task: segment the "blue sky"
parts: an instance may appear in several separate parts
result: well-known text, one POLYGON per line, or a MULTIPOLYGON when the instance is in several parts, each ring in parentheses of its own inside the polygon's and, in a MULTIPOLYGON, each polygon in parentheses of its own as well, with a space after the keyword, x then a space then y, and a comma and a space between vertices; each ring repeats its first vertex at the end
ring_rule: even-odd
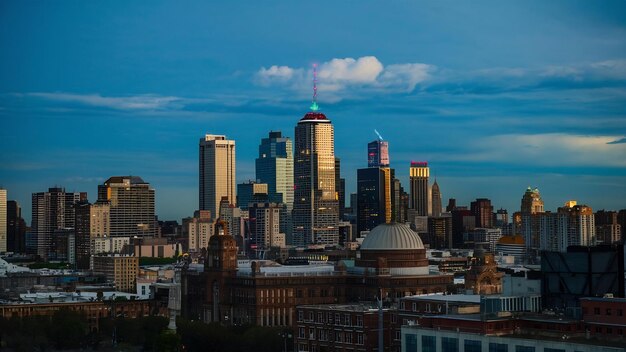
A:
POLYGON ((112 175, 140 175, 157 190, 157 211, 161 219, 178 219, 190 215, 197 206, 197 143, 204 133, 224 134, 237 141, 237 180, 254 179, 254 161, 260 139, 273 129, 292 137, 295 124, 310 106, 311 64, 319 64, 319 103, 335 126, 336 153, 342 160, 342 176, 347 179, 348 193, 355 190, 356 169, 366 166, 366 143, 376 138, 375 128, 390 142, 391 161, 406 188, 409 160, 427 160, 446 200, 453 196, 463 205, 478 197, 491 197, 494 206, 516 211, 526 186, 539 186, 547 208, 553 210, 570 198, 598 209, 626 209, 626 3, 622 1, 475 1, 470 3, 458 1, 320 1, 303 3, 286 1, 180 2, 73 1, 45 2, 0 1, 0 162, 0 185, 22 204, 25 217, 30 218, 30 194, 58 184, 74 191, 88 191, 90 200, 95 200, 97 185, 112 175))

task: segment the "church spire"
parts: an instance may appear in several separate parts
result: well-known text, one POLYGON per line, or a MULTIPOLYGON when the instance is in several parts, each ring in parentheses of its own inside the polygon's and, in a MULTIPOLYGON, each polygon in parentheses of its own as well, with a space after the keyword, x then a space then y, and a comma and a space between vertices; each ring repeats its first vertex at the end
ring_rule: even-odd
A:
POLYGON ((317 103, 317 64, 313 64, 313 95, 312 104, 310 107, 311 111, 315 112, 319 110, 319 106, 317 103))

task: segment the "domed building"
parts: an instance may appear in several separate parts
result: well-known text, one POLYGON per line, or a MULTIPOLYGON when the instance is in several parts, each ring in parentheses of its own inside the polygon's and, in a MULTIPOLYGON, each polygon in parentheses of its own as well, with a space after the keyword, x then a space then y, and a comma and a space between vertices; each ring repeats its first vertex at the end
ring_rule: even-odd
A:
POLYGON ((358 253, 355 263, 355 271, 367 272, 372 274, 407 275, 429 275, 428 264, 425 248, 419 235, 406 224, 392 223, 378 225, 372 230, 364 240, 358 253))

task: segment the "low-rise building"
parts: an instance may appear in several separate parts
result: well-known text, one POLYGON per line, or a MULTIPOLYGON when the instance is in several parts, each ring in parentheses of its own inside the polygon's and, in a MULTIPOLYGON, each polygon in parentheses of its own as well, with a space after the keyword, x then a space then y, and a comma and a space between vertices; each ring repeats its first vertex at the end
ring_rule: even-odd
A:
POLYGON ((123 292, 136 292, 136 281, 138 274, 138 258, 131 256, 112 255, 108 256, 93 256, 93 273, 101 273, 105 275, 108 281, 113 282, 116 289, 123 292))

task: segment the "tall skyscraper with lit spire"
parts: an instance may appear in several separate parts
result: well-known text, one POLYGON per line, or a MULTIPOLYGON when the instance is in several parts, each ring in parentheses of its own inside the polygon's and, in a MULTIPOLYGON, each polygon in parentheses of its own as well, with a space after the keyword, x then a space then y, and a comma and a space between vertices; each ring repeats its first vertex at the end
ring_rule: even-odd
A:
POLYGON ((314 67, 314 88, 313 101, 309 111, 297 124, 295 128, 294 169, 293 243, 302 246, 309 244, 338 244, 339 240, 338 225, 338 203, 335 180, 334 130, 331 121, 320 111, 317 102, 316 72, 314 67))

